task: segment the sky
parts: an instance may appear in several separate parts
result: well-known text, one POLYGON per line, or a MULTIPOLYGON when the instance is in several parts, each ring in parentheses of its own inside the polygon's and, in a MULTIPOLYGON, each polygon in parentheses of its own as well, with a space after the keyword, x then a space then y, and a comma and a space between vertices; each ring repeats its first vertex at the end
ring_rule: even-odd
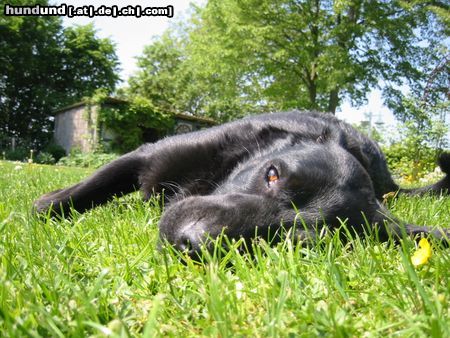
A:
MULTIPOLYGON (((98 36, 102 38, 110 38, 116 45, 116 50, 121 66, 121 77, 125 85, 127 78, 137 70, 136 63, 136 57, 141 55, 144 47, 152 42, 152 37, 160 35, 169 27, 170 23, 188 16, 187 13, 190 7, 190 3, 201 4, 205 2, 204 0, 197 0, 193 1, 187 0, 142 1, 128 0, 124 1, 98 0, 55 0, 50 2, 56 5, 66 4, 77 7, 91 5, 97 9, 103 6, 111 6, 116 5, 120 8, 139 5, 142 7, 165 7, 171 5, 174 9, 174 15, 172 18, 164 17, 142 17, 138 18, 130 16, 113 18, 114 17, 100 16, 91 18, 82 16, 70 18, 66 17, 63 18, 64 25, 69 26, 76 24, 82 25, 93 23, 97 31, 98 36)), ((338 117, 351 123, 356 123, 362 120, 367 120, 367 114, 371 112, 373 122, 382 121, 388 126, 395 125, 395 120, 389 109, 383 105, 380 90, 374 90, 368 94, 368 104, 358 109, 351 106, 349 102, 344 102, 337 113, 338 117)))

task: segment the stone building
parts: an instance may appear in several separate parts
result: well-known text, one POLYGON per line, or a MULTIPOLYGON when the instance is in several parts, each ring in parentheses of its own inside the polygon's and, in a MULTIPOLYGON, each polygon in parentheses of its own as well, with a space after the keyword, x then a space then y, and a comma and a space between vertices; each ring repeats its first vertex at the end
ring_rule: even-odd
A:
MULTIPOLYGON (((102 125, 98 126, 98 107, 94 106, 89 109, 86 102, 79 102, 72 105, 54 111, 55 121, 54 138, 56 143, 62 146, 68 154, 72 148, 76 148, 84 152, 89 152, 95 149, 99 142, 105 142, 112 141, 115 136, 113 131, 109 130, 102 125)), ((174 122, 174 128, 170 134, 179 134, 193 131, 209 127, 216 123, 211 119, 202 118, 187 114, 173 114, 174 122)), ((143 130, 144 142, 154 142, 161 136, 161 132, 154 129, 148 128, 143 130)), ((107 98, 103 105, 111 106, 126 103, 125 101, 113 98, 107 98)))

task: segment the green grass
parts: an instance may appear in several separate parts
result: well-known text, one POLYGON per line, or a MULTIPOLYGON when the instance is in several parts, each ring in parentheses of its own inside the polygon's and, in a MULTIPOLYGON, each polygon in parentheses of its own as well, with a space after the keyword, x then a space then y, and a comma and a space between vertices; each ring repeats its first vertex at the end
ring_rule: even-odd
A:
MULTIPOLYGON (((183 265, 172 250, 157 250, 157 224, 161 211, 157 201, 143 203, 136 193, 82 215, 76 215, 73 220, 37 220, 30 213, 32 201, 45 192, 73 183, 86 176, 89 170, 0 162, 0 336, 13 337, 157 336, 182 337, 249 337, 317 337, 450 337, 450 315, 450 250, 434 246, 432 258, 427 265, 416 269, 410 264, 410 256, 415 250, 414 241, 406 241, 401 245, 378 243, 371 238, 355 239, 344 245, 331 235, 327 236, 315 247, 303 248, 294 245, 288 240, 271 249, 263 240, 259 242, 253 259, 239 253, 234 247, 220 259, 208 256, 201 265, 190 261, 183 265)), ((420 224, 449 226, 450 198, 428 198, 400 198, 391 204, 392 212, 403 219, 420 224)))

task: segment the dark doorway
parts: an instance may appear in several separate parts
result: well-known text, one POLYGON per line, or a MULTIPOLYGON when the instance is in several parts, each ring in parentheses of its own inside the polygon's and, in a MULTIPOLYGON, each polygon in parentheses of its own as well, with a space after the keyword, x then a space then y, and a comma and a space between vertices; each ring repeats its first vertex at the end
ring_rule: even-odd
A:
POLYGON ((143 141, 146 142, 150 143, 158 141, 161 137, 160 133, 161 132, 156 129, 152 128, 143 128, 142 131, 143 141))

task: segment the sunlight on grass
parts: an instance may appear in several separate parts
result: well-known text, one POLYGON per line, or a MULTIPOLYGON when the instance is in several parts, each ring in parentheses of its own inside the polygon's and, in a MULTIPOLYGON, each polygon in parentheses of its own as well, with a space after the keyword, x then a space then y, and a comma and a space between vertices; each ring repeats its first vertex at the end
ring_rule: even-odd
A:
MULTIPOLYGON (((217 248, 213 254, 205 254, 203 263, 186 260, 182 262, 178 253, 167 247, 158 250, 158 222, 162 208, 157 200, 142 202, 137 192, 69 220, 37 219, 30 212, 32 201, 45 192, 71 184, 88 175, 89 170, 0 162, 0 331, 2 336, 65 337, 105 336, 186 337, 279 336, 382 337, 450 337, 449 277, 450 265, 449 249, 433 244, 433 258, 417 270, 414 265, 415 243, 410 239, 399 245, 378 242, 372 237, 351 237, 347 243, 341 243, 336 235, 326 234, 315 246, 303 247, 288 239, 271 248, 264 240, 255 241, 252 248, 245 249, 241 241, 228 242, 228 251, 217 248)), ((447 226, 450 212, 450 198, 401 198, 389 202, 395 214, 416 224, 447 226)), ((427 250, 423 241, 418 250, 427 250)))

